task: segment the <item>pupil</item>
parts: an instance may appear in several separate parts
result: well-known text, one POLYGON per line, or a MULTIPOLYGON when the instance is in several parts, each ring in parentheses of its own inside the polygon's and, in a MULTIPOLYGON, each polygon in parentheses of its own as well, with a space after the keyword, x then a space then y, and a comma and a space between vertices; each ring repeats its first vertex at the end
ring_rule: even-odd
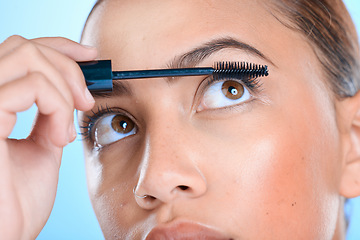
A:
POLYGON ((240 83, 236 81, 228 80, 229 81, 225 81, 222 86, 222 91, 225 97, 232 100, 236 100, 240 99, 243 95, 245 90, 243 85, 240 83))
POLYGON ((237 89, 236 89, 233 87, 229 87, 229 92, 233 95, 237 95, 238 93, 237 89))
POLYGON ((121 120, 120 125, 123 129, 126 129, 128 124, 126 123, 128 122, 122 121, 121 120))
POLYGON ((130 132, 135 128, 135 124, 131 119, 126 116, 120 115, 116 115, 112 120, 111 125, 114 131, 119 132, 117 133, 125 134, 130 132))

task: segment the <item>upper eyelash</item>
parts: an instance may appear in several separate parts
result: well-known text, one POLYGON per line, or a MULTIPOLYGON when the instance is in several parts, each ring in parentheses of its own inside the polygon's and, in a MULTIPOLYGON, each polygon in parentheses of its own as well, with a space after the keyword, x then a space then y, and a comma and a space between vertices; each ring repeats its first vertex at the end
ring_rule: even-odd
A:
POLYGON ((99 118, 105 114, 112 113, 114 113, 114 110, 105 105, 105 108, 103 105, 99 105, 97 111, 91 110, 92 115, 86 114, 85 113, 85 117, 89 120, 86 120, 88 121, 82 120, 83 125, 80 125, 79 127, 82 131, 78 134, 82 136, 82 140, 87 140, 91 138, 91 135, 92 127, 99 118))
POLYGON ((239 77, 222 75, 218 77, 208 76, 210 77, 206 78, 207 81, 203 89, 205 89, 214 83, 222 81, 231 80, 237 80, 239 81, 248 88, 251 92, 255 93, 261 90, 262 84, 259 78, 243 77, 239 77))
POLYGON ((259 77, 263 77, 268 76, 269 72, 268 71, 268 67, 265 65, 256 64, 247 62, 233 62, 217 62, 215 68, 214 75, 210 76, 210 80, 209 84, 220 81, 227 80, 240 80, 250 91, 254 92, 260 88, 262 84, 258 84, 260 83, 259 77))

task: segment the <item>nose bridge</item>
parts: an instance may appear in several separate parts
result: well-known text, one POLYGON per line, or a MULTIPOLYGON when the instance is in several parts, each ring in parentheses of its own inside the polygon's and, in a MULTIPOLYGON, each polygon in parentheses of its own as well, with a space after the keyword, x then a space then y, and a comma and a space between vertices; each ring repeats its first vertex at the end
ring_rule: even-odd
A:
POLYGON ((202 173, 197 164, 198 160, 195 153, 196 149, 192 135, 191 124, 177 117, 172 117, 168 116, 151 122, 147 125, 146 132, 145 149, 142 162, 138 184, 136 190, 136 195, 146 195, 163 202, 167 202, 172 200, 177 197, 196 197, 202 195, 206 190, 206 181, 202 173))

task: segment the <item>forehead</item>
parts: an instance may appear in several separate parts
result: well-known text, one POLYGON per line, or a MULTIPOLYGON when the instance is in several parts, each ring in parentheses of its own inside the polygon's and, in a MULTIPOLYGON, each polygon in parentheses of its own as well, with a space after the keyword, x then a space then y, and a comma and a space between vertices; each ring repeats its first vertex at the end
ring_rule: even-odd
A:
POLYGON ((116 59, 115 68, 123 69, 146 68, 155 68, 162 64, 171 61, 174 56, 179 55, 203 43, 215 38, 230 37, 242 42, 247 43, 271 58, 276 65, 281 66, 281 59, 300 57, 311 50, 307 42, 298 34, 290 30, 283 25, 272 15, 269 7, 264 1, 256 0, 225 0, 221 1, 203 0, 173 0, 169 1, 157 0, 107 0, 95 12, 88 23, 88 27, 84 33, 83 43, 97 46, 103 59, 107 58, 116 59))

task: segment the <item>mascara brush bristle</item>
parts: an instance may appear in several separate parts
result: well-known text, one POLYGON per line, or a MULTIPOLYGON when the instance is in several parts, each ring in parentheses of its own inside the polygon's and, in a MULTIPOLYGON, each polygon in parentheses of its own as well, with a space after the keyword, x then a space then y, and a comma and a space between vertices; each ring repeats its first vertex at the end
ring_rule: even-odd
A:
POLYGON ((240 77, 244 78, 244 77, 252 79, 265 76, 268 76, 268 69, 266 65, 261 65, 245 62, 217 62, 214 67, 214 69, 215 69, 213 74, 214 78, 221 78, 225 77, 230 78, 235 77, 239 78, 240 77))

